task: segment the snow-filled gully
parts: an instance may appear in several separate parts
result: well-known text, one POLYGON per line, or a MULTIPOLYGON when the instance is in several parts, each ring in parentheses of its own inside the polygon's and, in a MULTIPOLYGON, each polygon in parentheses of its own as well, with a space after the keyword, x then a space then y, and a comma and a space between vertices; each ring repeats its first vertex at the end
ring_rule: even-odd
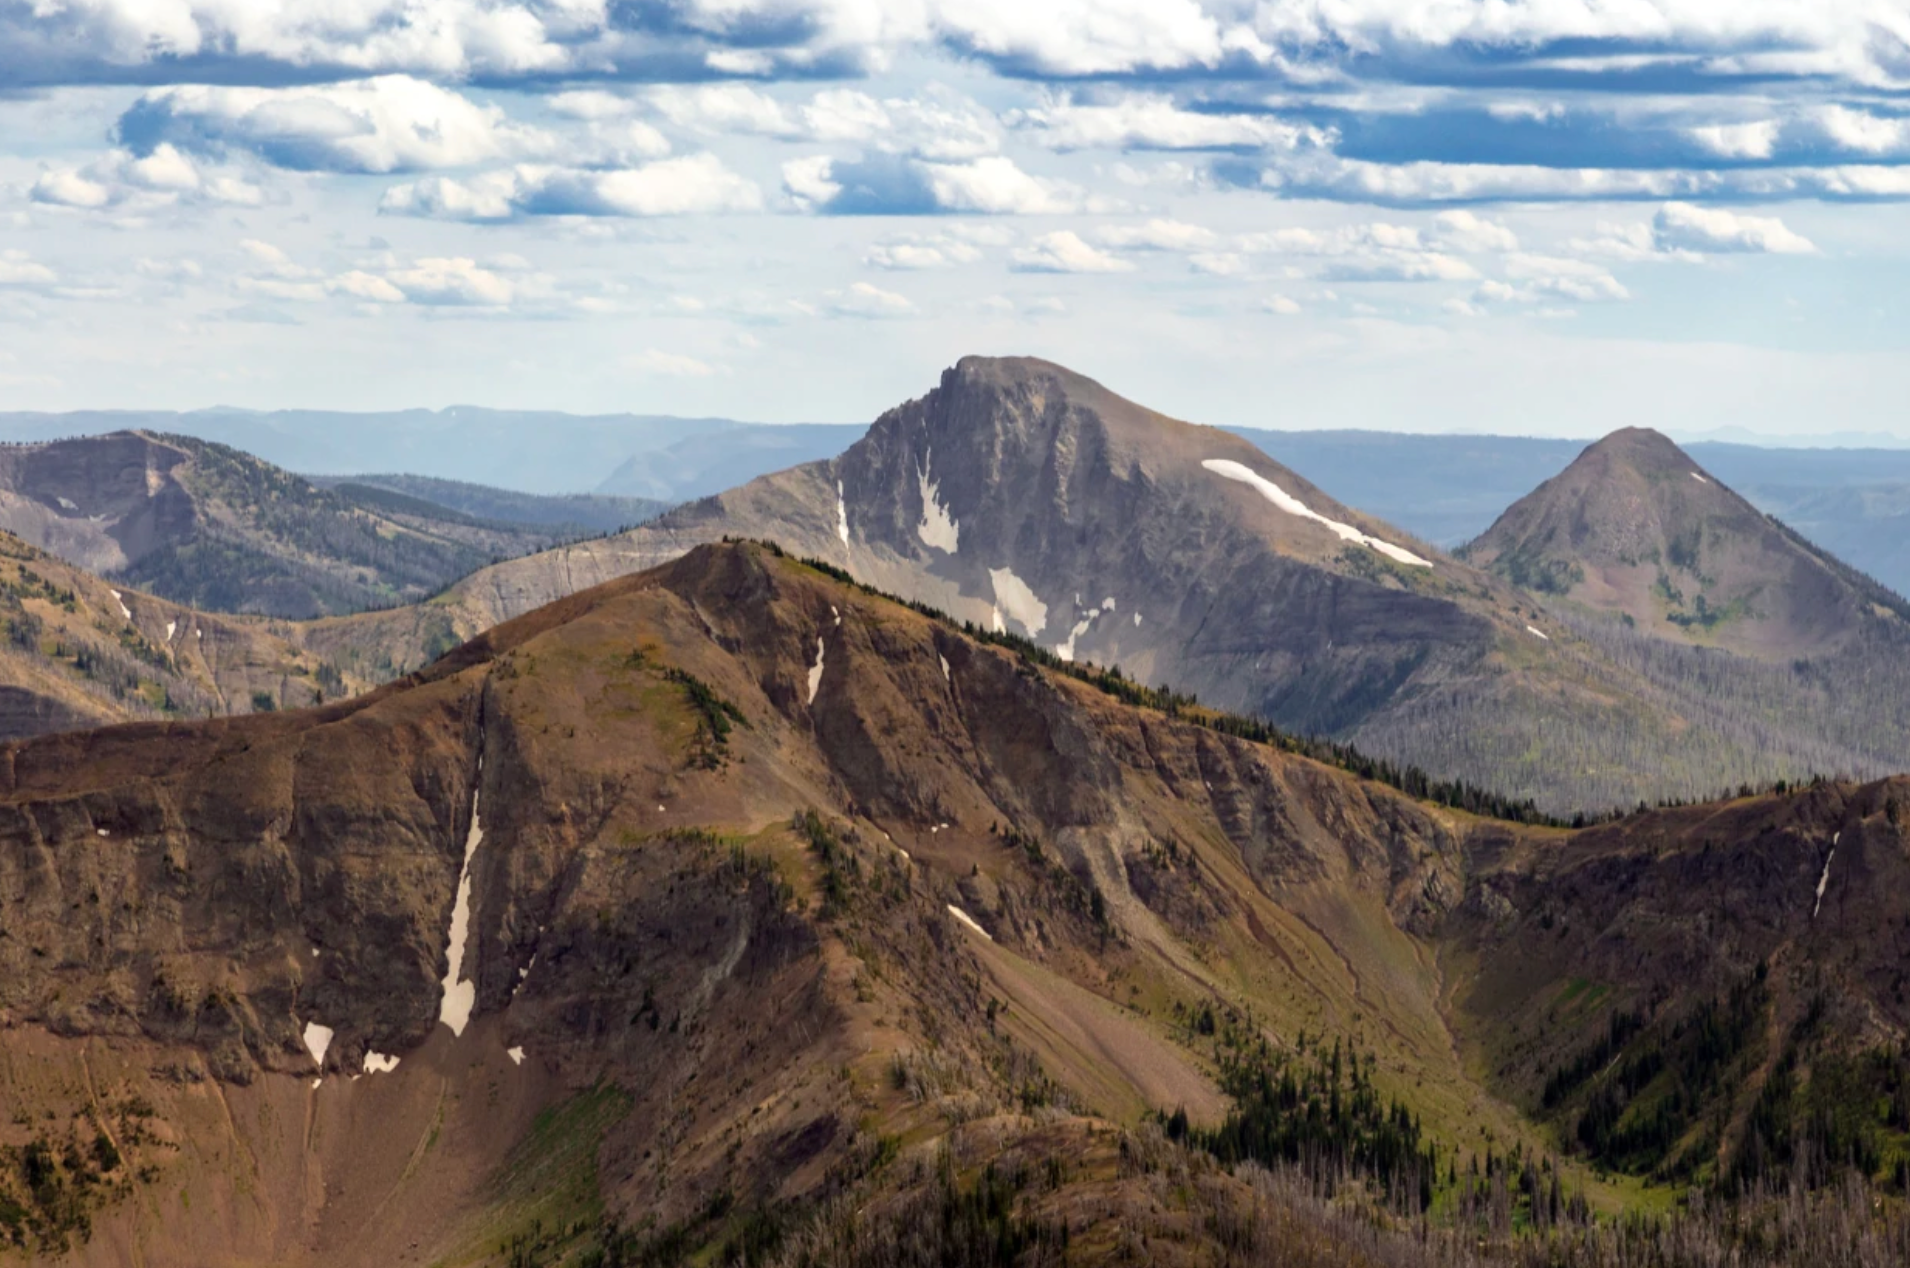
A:
MULTIPOLYGON (((479 789, 473 787, 472 812, 447 940, 447 973, 442 982, 443 991, 440 1008, 440 1021, 451 1028, 455 1035, 461 1036, 469 1021, 475 1002, 475 983, 461 980, 469 931, 472 880, 471 867, 476 850, 483 837, 479 815, 479 789)), ((482 758, 477 766, 481 780, 482 758)))
POLYGON ((1823 899, 1830 877, 1832 864, 1836 851, 1836 847, 1841 835, 1841 832, 1833 834, 1831 847, 1826 857, 1815 891, 1815 900, 1812 916, 1813 922, 1820 912, 1823 899))
POLYGON ((1329 518, 1310 509, 1279 486, 1243 464, 1229 460, 1209 459, 1202 462, 1202 467, 1226 479, 1248 484, 1279 509, 1293 515, 1320 523, 1344 540, 1364 545, 1396 561, 1410 566, 1431 568, 1432 562, 1400 547, 1371 536, 1352 526, 1329 518))

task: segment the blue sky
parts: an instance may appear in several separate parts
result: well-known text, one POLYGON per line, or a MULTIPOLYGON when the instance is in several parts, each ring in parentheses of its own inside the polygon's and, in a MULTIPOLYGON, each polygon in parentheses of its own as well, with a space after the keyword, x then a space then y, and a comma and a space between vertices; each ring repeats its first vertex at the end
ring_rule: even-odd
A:
POLYGON ((1910 431, 1904 284, 1910 277, 1910 4, 1900 0, 1044 0, 0 0, 0 408, 491 405, 856 422, 924 389, 961 354, 1026 352, 1062 360, 1159 409, 1226 425, 1593 434, 1623 424, 1795 434, 1910 431))

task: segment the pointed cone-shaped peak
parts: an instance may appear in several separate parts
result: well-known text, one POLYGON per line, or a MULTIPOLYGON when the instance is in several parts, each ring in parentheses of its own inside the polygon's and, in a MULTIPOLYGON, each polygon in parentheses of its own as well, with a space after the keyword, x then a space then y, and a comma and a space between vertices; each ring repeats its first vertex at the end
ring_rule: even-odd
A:
POLYGON ((1809 653, 1839 644, 1874 613, 1881 588, 1810 545, 1713 478, 1670 439, 1649 428, 1625 428, 1589 446, 1565 470, 1516 503, 1463 552, 1470 561, 1522 587, 1621 615, 1636 626, 1671 637, 1776 658, 1809 653))

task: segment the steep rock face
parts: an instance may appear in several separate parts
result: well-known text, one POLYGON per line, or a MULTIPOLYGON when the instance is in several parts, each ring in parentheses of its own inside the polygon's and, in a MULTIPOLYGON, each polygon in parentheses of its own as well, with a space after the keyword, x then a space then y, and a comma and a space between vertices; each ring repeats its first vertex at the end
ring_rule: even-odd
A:
POLYGON ((1586 449, 1567 469, 1515 504, 1464 552, 1470 561, 1527 588, 1616 614, 1661 637, 1722 648, 1770 660, 1833 654, 1879 638, 1909 646, 1910 605, 1755 509, 1657 432, 1632 427, 1616 432, 1586 449))
POLYGON ((103 573, 122 569, 166 541, 190 532, 195 518, 192 496, 180 485, 176 470, 187 454, 138 432, 124 432, 85 440, 0 448, 0 526, 88 571, 103 573))

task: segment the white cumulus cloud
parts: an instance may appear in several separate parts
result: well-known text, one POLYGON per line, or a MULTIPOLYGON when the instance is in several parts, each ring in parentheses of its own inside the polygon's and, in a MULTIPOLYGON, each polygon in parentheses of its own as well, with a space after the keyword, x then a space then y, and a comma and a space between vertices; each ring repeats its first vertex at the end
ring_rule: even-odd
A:
POLYGON ((712 154, 700 154, 665 159, 629 168, 593 169, 524 165, 463 179, 431 177, 387 189, 379 206, 383 213, 455 220, 496 221, 537 215, 646 217, 752 211, 762 207, 761 193, 754 183, 730 170, 712 154))
POLYGON ((1676 202, 1665 204, 1653 218, 1652 231, 1660 250, 1687 250, 1707 253, 1728 252, 1807 254, 1816 252, 1815 244, 1788 228, 1780 218, 1741 214, 1727 209, 1676 202))
POLYGON ((119 134, 140 150, 162 143, 194 151, 245 150, 283 168, 384 174, 464 166, 490 161, 551 156, 562 147, 555 135, 510 120, 500 108, 476 103, 459 93, 407 75, 388 75, 363 80, 289 88, 219 87, 189 84, 145 93, 120 119, 119 134))
POLYGON ((1038 236, 1030 246, 1015 250, 1011 256, 1011 268, 1017 271, 1055 273, 1113 273, 1133 270, 1133 264, 1092 246, 1072 231, 1061 230, 1038 236))

